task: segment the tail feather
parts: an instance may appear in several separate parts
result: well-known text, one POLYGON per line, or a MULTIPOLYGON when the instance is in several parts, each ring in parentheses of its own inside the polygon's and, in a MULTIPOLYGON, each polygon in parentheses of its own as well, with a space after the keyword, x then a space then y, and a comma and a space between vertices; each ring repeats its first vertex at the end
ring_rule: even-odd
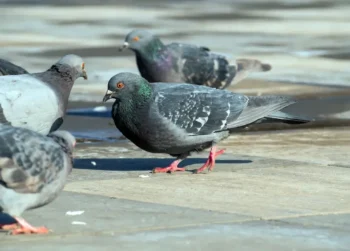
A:
POLYGON ((237 59, 236 61, 238 69, 238 73, 239 71, 258 72, 264 72, 269 71, 273 68, 272 67, 270 64, 266 64, 259 61, 260 60, 248 59, 237 59))
MULTIPOLYGON (((258 60, 250 59, 237 59, 236 62, 236 66, 232 66, 231 72, 233 72, 234 73, 232 83, 230 80, 230 85, 234 85, 246 78, 249 74, 249 72, 266 72, 272 70, 272 65, 263 63, 258 60)), ((226 88, 228 85, 227 85, 223 88, 226 88)))
POLYGON ((247 106, 242 112, 238 118, 234 121, 228 125, 228 128, 235 128, 248 125, 268 116, 296 102, 295 100, 289 97, 279 96, 261 96, 257 97, 252 95, 249 99, 247 106))
POLYGON ((313 121, 313 119, 305 118, 286 113, 279 111, 277 111, 263 118, 256 122, 257 123, 272 123, 277 122, 277 123, 296 124, 302 124, 307 123, 313 121))

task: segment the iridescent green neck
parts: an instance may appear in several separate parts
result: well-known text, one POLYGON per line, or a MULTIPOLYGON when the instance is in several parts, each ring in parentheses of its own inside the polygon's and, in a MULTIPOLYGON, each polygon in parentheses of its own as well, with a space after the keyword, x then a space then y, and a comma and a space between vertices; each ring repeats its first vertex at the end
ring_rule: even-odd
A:
POLYGON ((165 45, 161 42, 159 38, 153 38, 151 42, 144 46, 142 48, 138 53, 145 57, 149 59, 156 59, 159 52, 163 50, 165 47, 165 45))

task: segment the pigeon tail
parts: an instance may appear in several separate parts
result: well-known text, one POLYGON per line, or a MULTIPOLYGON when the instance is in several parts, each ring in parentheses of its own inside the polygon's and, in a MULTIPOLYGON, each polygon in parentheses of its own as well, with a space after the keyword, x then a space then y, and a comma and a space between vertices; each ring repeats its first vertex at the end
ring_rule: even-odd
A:
POLYGON ((255 72, 264 72, 269 71, 273 68, 272 67, 270 64, 266 64, 259 61, 260 60, 248 59, 237 59, 236 61, 238 69, 238 72, 242 71, 255 72))
POLYGON ((246 78, 248 76, 249 72, 266 72, 272 70, 272 65, 263 63, 258 60, 250 59, 237 59, 236 62, 236 66, 232 65, 229 70, 230 71, 230 75, 234 76, 232 82, 226 81, 230 84, 226 84, 226 86, 222 89, 224 89, 230 85, 234 85, 246 78))
POLYGON ((278 111, 296 102, 293 98, 289 97, 281 96, 249 96, 249 101, 247 106, 242 112, 237 119, 228 125, 230 129, 248 125, 252 123, 256 123, 258 121, 263 120, 261 119, 274 115, 272 114, 277 114, 278 111))
POLYGON ((313 121, 313 119, 311 119, 294 115, 287 113, 279 111, 278 111, 269 115, 257 122, 258 123, 272 123, 277 122, 277 123, 296 124, 302 124, 307 123, 313 121))

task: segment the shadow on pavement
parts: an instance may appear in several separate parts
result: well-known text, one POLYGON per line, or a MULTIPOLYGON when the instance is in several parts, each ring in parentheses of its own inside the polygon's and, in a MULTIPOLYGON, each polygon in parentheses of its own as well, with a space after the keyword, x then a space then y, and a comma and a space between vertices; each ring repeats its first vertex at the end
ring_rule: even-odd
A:
MULTIPOLYGON (((175 158, 154 159, 144 158, 125 158, 121 159, 119 158, 113 159, 109 158, 105 159, 98 159, 90 158, 88 159, 74 159, 74 168, 77 169, 98 170, 121 171, 144 171, 151 170, 156 167, 165 167, 169 165, 175 158)), ((183 161, 179 166, 182 167, 194 164, 204 164, 207 160, 204 158, 190 158, 183 161)), ((220 159, 216 160, 216 164, 248 164, 253 162, 250 160, 221 160, 220 159)))

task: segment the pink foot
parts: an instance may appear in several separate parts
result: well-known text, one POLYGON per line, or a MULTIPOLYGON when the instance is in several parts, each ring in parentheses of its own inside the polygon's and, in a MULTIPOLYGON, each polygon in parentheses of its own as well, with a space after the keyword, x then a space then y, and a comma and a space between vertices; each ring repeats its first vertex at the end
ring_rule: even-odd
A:
POLYGON ((208 160, 206 162, 202 167, 194 171, 194 173, 199 173, 203 172, 207 167, 209 171, 212 171, 215 165, 215 161, 216 157, 224 153, 225 149, 220 150, 216 152, 216 146, 213 146, 209 154, 208 160))
POLYGON ((0 229, 3 230, 7 231, 19 228, 19 225, 16 223, 12 223, 14 224, 9 224, 1 225, 0 223, 0 229))
POLYGON ((185 171, 185 168, 179 168, 178 165, 181 161, 181 159, 177 159, 179 160, 176 160, 169 165, 171 166, 165 167, 164 168, 158 167, 154 168, 152 172, 155 173, 167 173, 167 172, 171 173, 177 171, 185 171))
POLYGON ((15 229, 10 232, 12 235, 27 234, 45 234, 49 233, 49 230, 47 228, 43 227, 34 227, 32 226, 23 219, 18 217, 14 217, 17 221, 20 226, 19 228, 15 229))

